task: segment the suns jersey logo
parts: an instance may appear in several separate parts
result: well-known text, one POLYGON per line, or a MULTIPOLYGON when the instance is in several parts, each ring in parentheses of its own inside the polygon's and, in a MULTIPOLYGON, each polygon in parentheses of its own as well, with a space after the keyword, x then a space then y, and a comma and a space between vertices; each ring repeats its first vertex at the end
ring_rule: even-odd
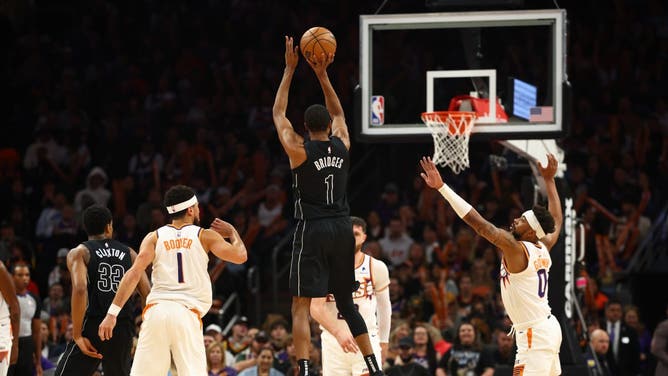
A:
MULTIPOLYGON (((374 291, 373 282, 370 277, 363 277, 361 281, 358 281, 360 284, 359 288, 353 292, 353 299, 358 299, 365 298, 371 300, 374 295, 374 291)), ((326 298, 326 302, 335 302, 334 294, 327 294, 326 298)))

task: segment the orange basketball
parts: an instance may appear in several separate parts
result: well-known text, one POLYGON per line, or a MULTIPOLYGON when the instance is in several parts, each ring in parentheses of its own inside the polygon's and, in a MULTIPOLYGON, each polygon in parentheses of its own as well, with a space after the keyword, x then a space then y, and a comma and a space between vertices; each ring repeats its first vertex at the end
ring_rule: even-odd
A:
POLYGON ((323 27, 312 27, 304 33, 300 41, 300 49, 304 57, 312 62, 315 57, 319 57, 323 53, 327 54, 330 53, 335 53, 337 45, 336 39, 331 31, 323 27))

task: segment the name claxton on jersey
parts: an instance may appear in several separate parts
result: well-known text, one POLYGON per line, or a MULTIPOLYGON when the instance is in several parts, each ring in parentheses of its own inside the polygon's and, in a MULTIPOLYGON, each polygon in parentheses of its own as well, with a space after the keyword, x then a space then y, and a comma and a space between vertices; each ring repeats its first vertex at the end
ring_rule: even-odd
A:
MULTIPOLYGON (((98 248, 95 252, 97 256, 101 258, 104 257, 115 257, 122 261, 126 254, 126 253, 120 250, 113 248, 98 248)), ((108 243, 105 243, 105 247, 109 247, 108 243)))

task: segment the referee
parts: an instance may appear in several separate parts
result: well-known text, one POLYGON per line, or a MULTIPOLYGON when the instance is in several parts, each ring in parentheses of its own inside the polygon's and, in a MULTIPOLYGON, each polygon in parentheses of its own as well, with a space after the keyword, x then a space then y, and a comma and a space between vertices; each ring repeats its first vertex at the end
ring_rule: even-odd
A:
POLYGON ((41 352, 42 348, 40 332, 41 321, 40 316, 41 308, 39 299, 29 292, 27 288, 30 281, 30 271, 28 266, 23 263, 18 263, 13 266, 13 277, 20 308, 19 343, 18 361, 9 368, 8 376, 12 376, 35 375, 42 376, 41 359, 41 352))

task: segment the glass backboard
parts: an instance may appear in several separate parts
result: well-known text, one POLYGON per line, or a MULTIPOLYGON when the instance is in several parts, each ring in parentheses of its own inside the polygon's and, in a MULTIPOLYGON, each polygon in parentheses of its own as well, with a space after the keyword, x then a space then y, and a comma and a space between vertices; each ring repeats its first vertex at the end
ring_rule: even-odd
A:
POLYGON ((563 134, 568 90, 566 70, 566 12, 558 10, 543 10, 370 15, 360 16, 360 78, 357 96, 357 136, 362 141, 376 141, 417 138, 430 135, 429 130, 420 120, 420 113, 427 111, 448 110, 452 98, 460 97, 459 105, 477 106, 479 115, 472 137, 503 139, 556 138, 563 134), (500 103, 491 107, 489 103, 500 103))

